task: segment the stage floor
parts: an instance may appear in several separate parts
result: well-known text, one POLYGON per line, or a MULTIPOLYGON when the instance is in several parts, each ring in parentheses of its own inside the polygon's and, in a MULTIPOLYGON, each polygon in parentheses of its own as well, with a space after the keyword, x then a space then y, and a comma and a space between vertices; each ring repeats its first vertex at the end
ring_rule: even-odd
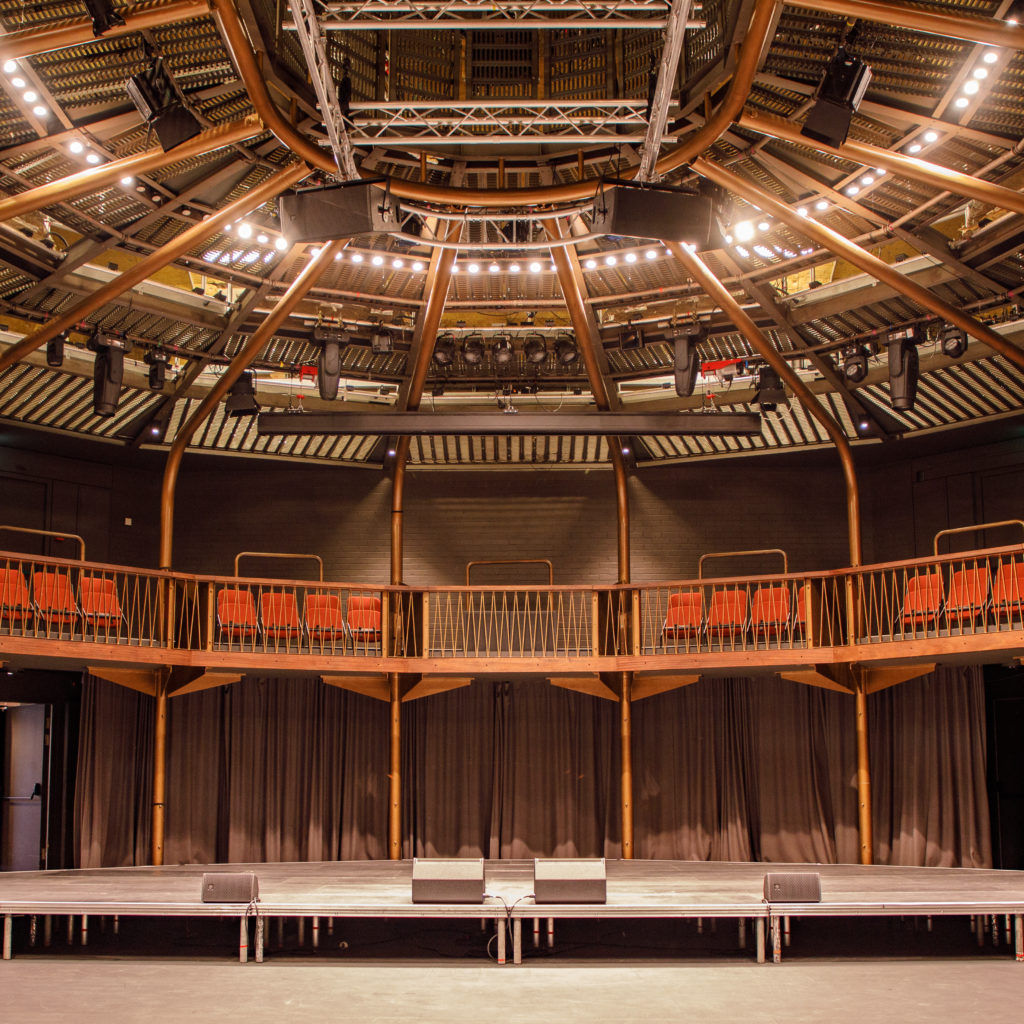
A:
POLYGON ((411 899, 412 861, 380 861, 169 866, 0 873, 0 912, 4 917, 4 960, 12 956, 13 918, 20 916, 52 916, 80 917, 84 942, 90 916, 234 916, 240 920, 240 960, 248 958, 250 918, 255 918, 254 953, 262 960, 264 921, 277 918, 309 919, 314 946, 321 918, 480 918, 495 921, 499 962, 505 962, 506 932, 511 933, 513 963, 522 961, 522 921, 545 920, 549 942, 558 918, 729 918, 739 921, 742 936, 747 922, 753 923, 757 960, 765 959, 766 925, 775 961, 780 959, 784 919, 814 917, 958 915, 1012 919, 1016 957, 1024 963, 1024 871, 874 866, 608 860, 606 904, 535 904, 533 897, 533 861, 487 861, 485 879, 487 898, 480 904, 414 904, 411 899), (205 871, 253 871, 259 879, 259 901, 256 905, 203 903, 200 878, 205 871), (821 903, 768 903, 763 900, 763 882, 766 871, 816 872, 821 876, 821 903))

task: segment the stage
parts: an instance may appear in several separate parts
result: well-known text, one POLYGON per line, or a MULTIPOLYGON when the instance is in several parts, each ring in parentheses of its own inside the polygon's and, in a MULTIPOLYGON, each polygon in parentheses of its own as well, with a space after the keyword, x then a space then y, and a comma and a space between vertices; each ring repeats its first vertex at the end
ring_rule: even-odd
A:
POLYGON ((790 919, 958 915, 975 919, 978 934, 987 920, 1011 942, 1018 962, 1024 962, 1024 871, 876 866, 608 860, 606 904, 536 904, 533 899, 533 861, 497 861, 486 862, 486 898, 480 904, 414 904, 411 899, 411 861, 367 861, 168 866, 0 873, 0 914, 4 917, 3 959, 12 958, 15 917, 30 917, 35 940, 37 918, 43 918, 44 936, 49 937, 53 917, 66 917, 70 937, 77 917, 80 942, 87 946, 90 917, 236 917, 239 921, 239 960, 245 963, 251 946, 257 963, 263 960, 265 927, 292 918, 299 920, 303 935, 308 922, 311 947, 317 948, 322 923, 342 918, 475 918, 496 930, 497 963, 522 963, 524 920, 535 944, 554 945, 555 923, 560 919, 726 919, 736 922, 738 946, 745 949, 750 925, 754 959, 780 961, 790 919), (259 882, 259 900, 250 904, 202 903, 200 882, 205 871, 255 872, 259 882), (820 903, 766 903, 763 898, 765 872, 818 872, 823 896, 820 903))

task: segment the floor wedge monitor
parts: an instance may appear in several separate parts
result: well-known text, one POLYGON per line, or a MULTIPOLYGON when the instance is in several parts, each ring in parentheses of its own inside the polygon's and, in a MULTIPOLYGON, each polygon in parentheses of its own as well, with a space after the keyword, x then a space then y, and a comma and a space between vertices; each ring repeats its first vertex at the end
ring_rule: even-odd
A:
POLYGON ((606 864, 604 859, 587 859, 539 858, 534 860, 534 895, 536 904, 605 903, 607 897, 606 864))
POLYGON ((202 902, 222 904, 237 903, 249 903, 258 898, 258 882, 256 874, 252 872, 215 872, 213 873, 204 873, 202 877, 202 902))
POLYGON ((764 878, 764 899, 770 903, 784 902, 803 903, 814 903, 821 902, 821 894, 820 875, 815 872, 768 872, 764 878))
POLYGON ((483 902, 484 888, 484 858, 434 859, 414 858, 412 868, 412 903, 453 903, 478 904, 483 902))

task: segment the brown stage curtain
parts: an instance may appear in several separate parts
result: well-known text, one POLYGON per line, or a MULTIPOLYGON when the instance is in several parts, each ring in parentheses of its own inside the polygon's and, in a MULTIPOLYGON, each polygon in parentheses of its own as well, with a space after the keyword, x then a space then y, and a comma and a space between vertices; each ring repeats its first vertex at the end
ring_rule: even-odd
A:
MULTIPOLYGON (((634 801, 637 856, 650 858, 790 862, 854 862, 858 859, 853 698, 770 678, 708 680, 634 704, 634 801)), ((323 686, 315 680, 248 679, 234 686, 170 700, 166 856, 167 863, 383 858, 387 855, 388 715, 386 704, 323 686)), ((529 680, 474 685, 403 707, 404 856, 620 856, 618 705, 529 680)), ((991 862, 985 782, 985 720, 980 669, 946 669, 869 698, 877 862, 982 866, 991 862)), ((86 680, 76 813, 80 867, 147 862, 148 813, 152 701, 97 680, 86 680)))

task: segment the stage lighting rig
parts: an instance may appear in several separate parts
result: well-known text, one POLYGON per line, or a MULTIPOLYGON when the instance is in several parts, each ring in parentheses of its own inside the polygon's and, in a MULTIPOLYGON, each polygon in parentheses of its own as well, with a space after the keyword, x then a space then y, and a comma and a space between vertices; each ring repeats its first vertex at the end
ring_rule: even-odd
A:
POLYGON ((858 383, 866 378, 868 371, 868 351, 862 346, 858 346, 848 351, 844 359, 843 370, 845 377, 853 383, 858 383))

